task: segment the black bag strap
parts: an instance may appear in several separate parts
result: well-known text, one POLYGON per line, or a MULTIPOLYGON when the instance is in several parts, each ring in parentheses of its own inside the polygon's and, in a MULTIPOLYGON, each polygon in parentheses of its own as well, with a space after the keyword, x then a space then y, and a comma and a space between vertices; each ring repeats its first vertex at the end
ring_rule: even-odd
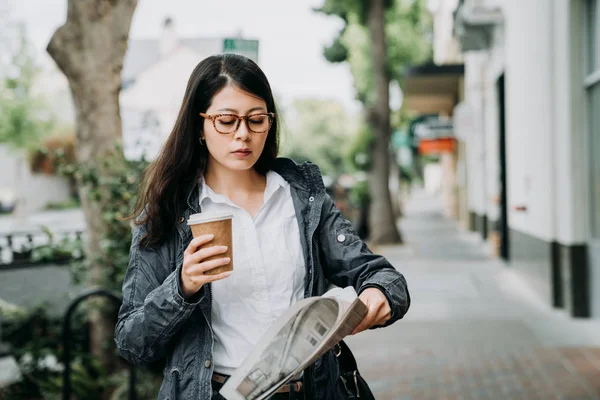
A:
POLYGON ((341 373, 353 372, 358 370, 357 364, 355 359, 350 349, 343 340, 336 345, 334 350, 337 357, 338 357, 340 370, 341 373))

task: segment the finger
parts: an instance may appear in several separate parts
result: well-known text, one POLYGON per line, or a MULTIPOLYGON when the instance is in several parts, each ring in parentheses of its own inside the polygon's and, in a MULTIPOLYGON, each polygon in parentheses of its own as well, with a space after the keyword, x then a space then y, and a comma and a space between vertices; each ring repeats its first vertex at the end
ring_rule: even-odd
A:
POLYGON ((195 238, 191 241, 190 242, 185 251, 185 255, 186 254, 190 255, 195 253, 199 247, 203 245, 208 243, 214 239, 214 235, 212 234, 205 234, 207 235, 202 235, 195 238))
POLYGON ((352 332, 351 334, 354 335, 363 331, 367 329, 371 326, 372 326, 376 314, 373 309, 369 309, 369 310, 363 319, 355 328, 352 332))
POLYGON ((212 282, 224 279, 229 277, 232 273, 232 271, 228 271, 226 272, 214 275, 205 275, 206 278, 209 278, 205 281, 208 282, 212 282))
POLYGON ((206 247, 198 250, 190 256, 190 260, 194 264, 200 264, 204 260, 211 257, 221 254, 226 253, 229 247, 225 246, 209 246, 211 247, 206 247))
POLYGON ((224 257, 226 258, 221 258, 207 261, 197 264, 195 264, 186 271, 189 276, 194 276, 203 275, 207 271, 227 264, 232 260, 228 257, 224 257))
POLYGON ((379 325, 383 325, 390 319, 391 315, 391 311, 388 306, 382 305, 378 310, 378 312, 376 318, 374 318, 373 324, 379 326, 379 325))

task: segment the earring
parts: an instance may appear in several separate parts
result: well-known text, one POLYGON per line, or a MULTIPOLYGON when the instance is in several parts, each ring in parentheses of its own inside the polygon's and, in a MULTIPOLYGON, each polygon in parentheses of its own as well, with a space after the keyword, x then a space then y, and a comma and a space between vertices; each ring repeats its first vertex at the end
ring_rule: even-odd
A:
POLYGON ((201 146, 205 145, 204 144, 203 138, 201 137, 200 136, 199 141, 201 146))

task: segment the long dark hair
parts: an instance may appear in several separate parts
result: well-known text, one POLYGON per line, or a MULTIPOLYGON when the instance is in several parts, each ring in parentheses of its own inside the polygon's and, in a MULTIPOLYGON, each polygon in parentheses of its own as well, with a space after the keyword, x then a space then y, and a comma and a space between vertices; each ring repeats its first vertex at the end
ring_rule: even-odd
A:
MULTIPOLYGON (((145 224, 148 232, 139 243, 146 248, 160 245, 176 226, 186 206, 186 198, 188 193, 204 173, 207 166, 209 152, 206 146, 201 146, 199 140, 205 120, 198 114, 208 109, 215 94, 231 83, 244 91, 265 100, 268 112, 277 112, 271 88, 265 75, 256 63, 244 56, 232 54, 210 56, 199 63, 190 76, 180 110, 172 131, 160 153, 147 169, 139 192, 134 210, 131 216, 138 225, 145 224)), ((278 154, 278 125, 276 117, 268 134, 263 152, 254 167, 259 173, 266 174, 271 168, 278 154)))

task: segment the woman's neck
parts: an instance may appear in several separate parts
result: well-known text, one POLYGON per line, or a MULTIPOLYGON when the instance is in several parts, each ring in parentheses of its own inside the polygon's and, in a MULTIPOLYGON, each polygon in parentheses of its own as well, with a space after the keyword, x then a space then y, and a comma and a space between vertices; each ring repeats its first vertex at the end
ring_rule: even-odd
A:
POLYGON ((215 192, 224 195, 231 199, 240 198, 244 198, 257 192, 264 193, 266 185, 266 177, 257 172, 254 168, 243 171, 237 171, 228 169, 214 162, 210 161, 204 174, 205 183, 215 192))

